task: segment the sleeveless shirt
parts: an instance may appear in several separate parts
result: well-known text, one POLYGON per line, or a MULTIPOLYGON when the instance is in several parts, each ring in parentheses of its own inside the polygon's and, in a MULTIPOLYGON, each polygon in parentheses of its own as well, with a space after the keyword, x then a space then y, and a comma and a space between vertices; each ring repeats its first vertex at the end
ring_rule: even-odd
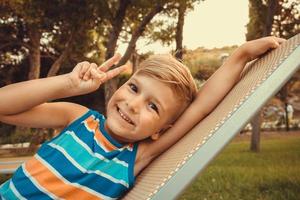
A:
POLYGON ((49 141, 43 144, 32 159, 23 164, 17 169, 12 178, 7 181, 0 186, 0 194, 3 199, 28 199, 32 200, 55 199, 116 199, 120 197, 134 185, 134 175, 133 171, 138 143, 122 145, 111 137, 104 129, 104 125, 105 119, 103 115, 94 110, 90 110, 74 121, 58 135, 49 141))

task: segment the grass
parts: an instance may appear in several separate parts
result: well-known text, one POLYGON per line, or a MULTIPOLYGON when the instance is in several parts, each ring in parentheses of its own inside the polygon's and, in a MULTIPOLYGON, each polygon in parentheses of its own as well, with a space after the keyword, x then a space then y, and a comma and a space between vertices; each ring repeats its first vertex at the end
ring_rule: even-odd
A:
POLYGON ((263 137, 261 143, 261 153, 253 153, 249 151, 249 137, 234 140, 204 171, 178 199, 181 200, 206 200, 218 200, 216 199, 225 200, 283 200, 300 200, 300 133, 296 134, 275 134, 270 137, 263 137))

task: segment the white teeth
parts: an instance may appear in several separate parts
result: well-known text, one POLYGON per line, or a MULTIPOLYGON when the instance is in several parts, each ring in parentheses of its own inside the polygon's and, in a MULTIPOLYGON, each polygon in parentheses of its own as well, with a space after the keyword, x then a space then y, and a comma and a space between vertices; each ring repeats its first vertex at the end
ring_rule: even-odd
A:
POLYGON ((123 119, 127 121, 128 123, 133 124, 133 122, 127 117, 122 113, 120 109, 118 109, 118 111, 123 119))

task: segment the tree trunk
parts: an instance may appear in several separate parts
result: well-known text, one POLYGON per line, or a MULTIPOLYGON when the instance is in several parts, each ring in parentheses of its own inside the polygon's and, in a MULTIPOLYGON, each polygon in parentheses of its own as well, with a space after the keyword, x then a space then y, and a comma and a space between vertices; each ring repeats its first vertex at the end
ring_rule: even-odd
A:
MULTIPOLYGON (((256 115, 255 115, 251 121, 252 130, 251 141, 250 150, 255 152, 259 152, 260 150, 260 133, 261 119, 260 112, 256 115)), ((265 28, 262 36, 268 36, 271 34, 273 22, 274 20, 274 15, 275 15, 278 4, 277 0, 269 0, 268 4, 267 13, 265 24, 265 28)))
POLYGON ((290 125, 289 118, 288 113, 289 115, 287 108, 288 104, 287 101, 284 103, 285 107, 285 123, 286 131, 289 131, 290 129, 290 125))
POLYGON ((140 57, 136 50, 132 53, 131 59, 132 61, 132 74, 137 71, 139 65, 140 59, 140 57))
MULTIPOLYGON (((119 35, 122 29, 123 24, 123 20, 124 20, 127 8, 130 4, 130 0, 119 0, 119 6, 115 16, 111 16, 111 23, 112 27, 108 40, 106 47, 106 53, 105 58, 106 60, 110 58, 114 55, 119 35)), ((107 104, 109 100, 117 88, 118 81, 117 77, 106 82, 104 86, 105 94, 105 107, 107 107, 107 104)), ((108 5, 107 8, 109 8, 108 5)))
POLYGON ((285 116, 284 114, 285 118, 284 119, 285 121, 285 125, 286 131, 289 131, 290 129, 289 124, 288 113, 287 109, 288 101, 287 103, 288 95, 288 86, 286 83, 280 91, 280 96, 282 103, 283 101, 284 107, 285 116))
POLYGON ((178 59, 182 60, 183 54, 183 48, 182 44, 183 38, 183 32, 184 20, 186 9, 186 2, 184 1, 182 1, 179 6, 178 9, 178 18, 176 30, 176 46, 175 57, 178 59))
MULTIPOLYGON (((161 5, 157 5, 144 17, 140 24, 137 28, 132 35, 132 36, 125 53, 121 59, 117 66, 123 65, 127 62, 135 48, 136 43, 138 39, 143 33, 146 27, 150 22, 156 14, 157 14, 163 10, 163 6, 161 5)), ((113 94, 117 89, 118 80, 119 79, 115 78, 112 80, 108 81, 105 85, 105 105, 106 107, 109 100, 113 94)), ((118 38, 114 38, 116 39, 115 44, 116 44, 118 38)), ((117 36, 119 36, 119 31, 117 36)), ((112 49, 109 51, 112 52, 112 49)), ((108 54, 109 52, 107 52, 107 56, 108 54)), ((121 31, 121 30, 122 29, 118 30, 121 31)))
POLYGON ((63 51, 59 57, 55 61, 50 68, 49 73, 48 71, 47 77, 54 76, 57 74, 62 64, 68 55, 70 51, 70 47, 73 37, 74 30, 70 37, 65 46, 63 51))
POLYGON ((68 53, 67 54, 67 50, 64 50, 64 51, 55 61, 51 66, 49 71, 48 72, 47 77, 49 77, 57 75, 58 72, 62 64, 66 58, 68 53))
POLYGON ((251 123, 252 128, 251 143, 250 150, 255 152, 259 152, 260 150, 260 128, 261 120, 260 111, 252 118, 251 123))
POLYGON ((278 0, 269 0, 268 3, 267 14, 265 28, 264 32, 264 36, 269 36, 271 34, 272 30, 272 26, 274 21, 274 17, 278 9, 279 5, 279 4, 278 0))
POLYGON ((152 9, 143 19, 137 28, 133 33, 130 41, 124 55, 121 59, 118 65, 122 65, 126 63, 130 57, 132 53, 135 49, 136 43, 138 39, 143 33, 146 27, 150 22, 156 14, 157 14, 163 10, 163 6, 162 5, 158 5, 152 9))
POLYGON ((40 34, 36 28, 32 25, 28 30, 29 39, 30 39, 29 58, 29 62, 30 68, 28 76, 28 80, 35 79, 39 78, 40 76, 41 59, 40 56, 40 46, 41 32, 40 34))

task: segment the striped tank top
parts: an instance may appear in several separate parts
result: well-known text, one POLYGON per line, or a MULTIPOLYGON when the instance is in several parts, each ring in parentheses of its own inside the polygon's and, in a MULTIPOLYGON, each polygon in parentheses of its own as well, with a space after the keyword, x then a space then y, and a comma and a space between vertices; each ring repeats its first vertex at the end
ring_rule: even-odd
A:
POLYGON ((134 144, 122 145, 112 138, 104 129, 105 117, 93 109, 89 111, 66 127, 60 134, 49 141, 43 144, 33 158, 20 166, 16 171, 12 178, 7 181, 0 186, 1 199, 11 200, 16 199, 45 200, 43 199, 68 199, 72 200, 77 199, 83 200, 84 199, 116 199, 122 196, 127 190, 133 186, 134 180, 134 175, 133 173, 136 153, 138 144, 134 144))

